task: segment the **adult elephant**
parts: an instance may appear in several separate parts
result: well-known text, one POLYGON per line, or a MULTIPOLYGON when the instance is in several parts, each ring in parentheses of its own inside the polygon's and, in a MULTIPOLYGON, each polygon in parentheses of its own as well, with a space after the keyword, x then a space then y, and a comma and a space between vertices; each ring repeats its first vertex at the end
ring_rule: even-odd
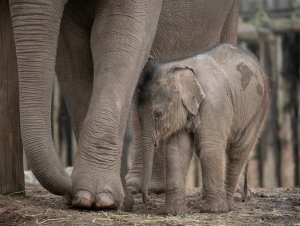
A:
MULTIPOLYGON (((157 60, 165 60, 189 55, 200 51, 220 42, 236 43, 239 0, 228 0, 224 1, 214 0, 157 0, 153 1, 145 0, 118 1, 112 0, 101 1, 87 0, 10 0, 10 6, 16 45, 19 75, 21 131, 24 148, 32 171, 41 184, 50 192, 59 195, 66 195, 63 200, 65 204, 82 207, 117 208, 122 205, 126 188, 120 177, 122 143, 131 102, 138 79, 150 53, 157 60), (66 174, 56 155, 51 135, 51 102, 53 79, 55 69, 68 107, 78 145, 78 150, 71 178, 66 174)), ((132 204, 129 194, 126 200, 132 204)), ((137 118, 133 124, 138 124, 137 118)))

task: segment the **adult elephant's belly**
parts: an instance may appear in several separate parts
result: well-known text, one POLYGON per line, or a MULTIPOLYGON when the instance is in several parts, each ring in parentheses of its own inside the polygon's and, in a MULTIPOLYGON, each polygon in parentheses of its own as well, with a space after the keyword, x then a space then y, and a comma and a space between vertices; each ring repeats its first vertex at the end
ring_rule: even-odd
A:
MULTIPOLYGON (((202 51, 212 46, 221 42, 223 27, 226 26, 226 22, 233 4, 234 0, 218 1, 220 0, 202 1, 197 1, 193 0, 187 1, 174 0, 170 1, 164 1, 160 17, 154 42, 153 43, 151 51, 151 55, 157 60, 168 60, 186 56, 202 51)), ((232 31, 225 31, 227 32, 231 32, 233 36, 236 36, 236 32, 232 31)))

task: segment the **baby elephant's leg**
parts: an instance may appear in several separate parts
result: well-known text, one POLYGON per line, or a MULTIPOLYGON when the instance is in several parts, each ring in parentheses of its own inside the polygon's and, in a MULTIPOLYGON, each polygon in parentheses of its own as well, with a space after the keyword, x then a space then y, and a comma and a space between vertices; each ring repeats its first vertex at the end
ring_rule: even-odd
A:
POLYGON ((201 137, 202 139, 200 142, 200 158, 202 173, 203 188, 206 196, 206 200, 205 204, 201 208, 200 212, 220 213, 228 212, 228 205, 226 199, 225 188, 224 184, 225 180, 225 148, 223 144, 217 141, 223 140, 220 138, 216 139, 212 139, 211 134, 208 137, 204 135, 201 137))
POLYGON ((228 204, 231 210, 234 210, 234 193, 236 189, 241 173, 247 161, 251 151, 254 147, 256 143, 259 133, 261 125, 257 125, 247 129, 243 137, 233 145, 235 147, 228 147, 227 154, 227 164, 225 190, 226 188, 226 196, 228 204))
POLYGON ((166 186, 165 203, 163 208, 163 212, 166 213, 178 214, 187 211, 187 206, 185 202, 185 182, 186 176, 193 151, 193 140, 190 134, 185 131, 182 131, 169 138, 166 148, 166 186))

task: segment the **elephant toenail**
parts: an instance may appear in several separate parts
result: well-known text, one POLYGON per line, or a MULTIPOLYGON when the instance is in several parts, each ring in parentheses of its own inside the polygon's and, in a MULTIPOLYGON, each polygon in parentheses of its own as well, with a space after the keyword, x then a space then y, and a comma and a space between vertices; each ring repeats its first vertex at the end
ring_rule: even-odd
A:
POLYGON ((66 194, 68 195, 64 195, 62 199, 62 202, 63 204, 68 206, 72 206, 72 198, 70 194, 66 194))
POLYGON ((113 204, 114 206, 114 201, 111 195, 112 194, 106 193, 101 193, 96 196, 95 205, 96 208, 110 208, 114 207, 113 204))
POLYGON ((81 207, 90 208, 92 205, 91 194, 87 191, 78 191, 78 193, 77 191, 73 197, 72 204, 72 205, 77 207, 81 207))
POLYGON ((221 211, 221 213, 227 213, 229 211, 225 208, 224 207, 221 211))

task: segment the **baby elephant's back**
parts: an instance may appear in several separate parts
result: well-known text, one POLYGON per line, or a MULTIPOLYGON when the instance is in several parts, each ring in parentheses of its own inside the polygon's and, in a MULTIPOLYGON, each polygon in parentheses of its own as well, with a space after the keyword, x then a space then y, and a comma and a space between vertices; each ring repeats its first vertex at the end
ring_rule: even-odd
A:
MULTIPOLYGON (((244 55, 245 59, 241 58, 240 62, 236 63, 236 72, 238 77, 238 81, 239 85, 236 91, 240 96, 240 103, 245 110, 244 114, 255 114, 260 113, 262 119, 265 117, 269 104, 269 93, 268 82, 267 77, 263 69, 257 60, 253 58, 246 53, 244 55)), ((251 117, 251 115, 248 116, 251 117)))
POLYGON ((230 97, 232 102, 235 120, 239 124, 241 123, 245 125, 251 121, 255 115, 259 114, 262 121, 266 114, 269 104, 269 92, 267 75, 255 56, 251 53, 237 46, 229 44, 223 44, 215 49, 213 55, 216 60, 226 73, 226 80, 231 93, 230 97))

